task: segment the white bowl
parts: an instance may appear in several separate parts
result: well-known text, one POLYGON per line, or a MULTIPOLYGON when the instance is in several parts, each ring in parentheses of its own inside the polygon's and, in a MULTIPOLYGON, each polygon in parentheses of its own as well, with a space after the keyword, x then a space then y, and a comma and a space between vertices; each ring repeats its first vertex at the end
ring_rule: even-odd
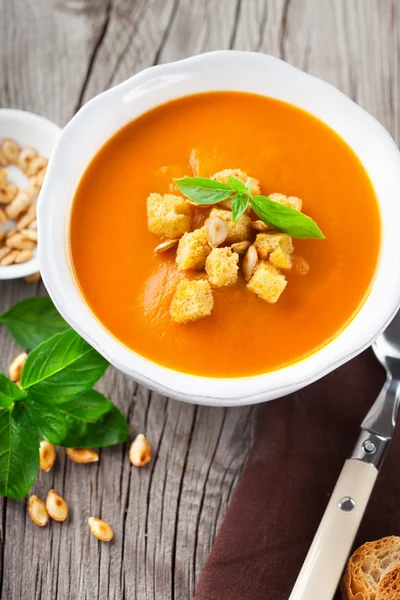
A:
MULTIPOLYGON (((16 140, 21 147, 31 146, 37 150, 40 154, 46 157, 50 157, 52 151, 61 134, 61 128, 50 121, 38 115, 26 111, 11 109, 0 109, 0 143, 3 138, 10 138, 16 140)), ((0 266, 0 280, 21 278, 30 275, 39 271, 39 261, 37 249, 35 250, 33 258, 25 263, 9 265, 10 266, 0 266)), ((5 167, 10 173, 10 180, 21 187, 27 186, 27 180, 20 170, 16 166, 5 167)))
POLYGON ((400 205, 400 155, 391 137, 377 121, 334 87, 268 55, 231 51, 217 51, 177 62, 150 68, 96 97, 83 107, 66 127, 51 159, 39 204, 39 224, 41 235, 39 253, 44 282, 62 316, 93 346, 119 369, 150 388, 172 397, 201 404, 230 406, 254 403, 281 397, 313 382, 364 350, 385 327, 398 309, 400 294, 400 247, 399 243, 400 205), (233 378, 206 378, 174 371, 154 363, 127 348, 102 326, 85 303, 74 277, 68 247, 70 211, 78 183, 92 157, 113 134, 127 123, 155 106, 178 97, 213 90, 234 90, 251 92, 284 100, 310 112, 334 129, 353 149, 363 164, 374 186, 379 202, 382 220, 382 243, 378 266, 370 294, 354 319, 333 341, 307 358, 282 369, 253 377, 233 378))

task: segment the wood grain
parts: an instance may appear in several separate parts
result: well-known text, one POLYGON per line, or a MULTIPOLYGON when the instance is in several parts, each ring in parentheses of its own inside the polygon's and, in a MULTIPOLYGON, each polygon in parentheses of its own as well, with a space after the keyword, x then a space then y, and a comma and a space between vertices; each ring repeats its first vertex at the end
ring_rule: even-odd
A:
MULTIPOLYGON (((55 468, 48 474, 40 473, 33 491, 43 498, 51 486, 65 496, 72 510, 67 523, 52 523, 44 530, 35 527, 27 517, 25 501, 1 501, 0 600, 151 599, 187 600, 191 595, 250 448, 259 408, 217 409, 187 405, 153 394, 111 368, 99 387, 119 405, 131 423, 131 437, 144 430, 153 446, 154 460, 142 471, 130 466, 125 445, 102 451, 99 464, 77 465, 66 459, 60 448, 55 468), (115 528, 115 540, 109 545, 100 543, 88 533, 87 518, 92 515, 107 519, 115 528)), ((81 105, 97 93, 148 66, 219 48, 254 50, 270 53, 333 83, 369 111, 400 141, 399 67, 400 63, 400 0, 213 0, 0 0, 0 105, 32 110, 64 125, 81 105)), ((0 282, 0 312, 28 295, 45 293, 41 285, 31 286, 23 282, 0 282)), ((0 368, 5 370, 18 349, 5 330, 0 328, 0 368)))

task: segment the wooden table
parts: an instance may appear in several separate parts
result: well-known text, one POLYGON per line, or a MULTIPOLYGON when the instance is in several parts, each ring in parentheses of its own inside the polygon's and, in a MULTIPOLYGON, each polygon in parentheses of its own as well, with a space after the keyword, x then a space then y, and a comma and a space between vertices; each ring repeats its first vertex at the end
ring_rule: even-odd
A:
MULTIPOLYGON (((141 470, 130 467, 125 446, 102 450, 99 464, 77 465, 66 459, 62 449, 51 473, 40 473, 33 491, 43 497, 52 486, 66 497, 70 506, 70 518, 64 525, 53 522, 43 530, 34 526, 27 515, 26 501, 1 501, 0 596, 2 600, 164 599, 189 600, 249 451, 259 408, 214 409, 187 405, 154 394, 110 368, 100 388, 114 400, 131 421, 131 436, 145 431, 154 449, 154 459, 148 468, 141 470), (100 515, 115 527, 115 541, 108 545, 99 543, 88 531, 87 517, 100 515)), ((400 39, 400 0, 0 0, 0 106, 26 109, 43 115, 63 126, 90 97, 146 67, 218 48, 230 48, 270 53, 334 84, 373 114, 400 142, 400 39)), ((17 282, 0 282, 0 312, 30 295, 45 294, 44 286, 17 282)), ((5 370, 18 348, 4 329, 0 329, 0 369, 5 370)))

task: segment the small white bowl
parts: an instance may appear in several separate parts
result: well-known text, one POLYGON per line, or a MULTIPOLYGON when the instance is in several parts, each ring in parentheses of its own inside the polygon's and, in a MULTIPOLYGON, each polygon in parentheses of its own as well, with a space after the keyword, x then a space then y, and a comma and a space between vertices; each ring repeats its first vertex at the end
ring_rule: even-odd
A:
POLYGON ((115 366, 145 385, 166 395, 187 401, 210 405, 229 406, 255 403, 280 397, 306 386, 344 363, 369 346, 388 324, 398 308, 400 296, 400 253, 399 236, 400 212, 400 155, 390 135, 375 119, 332 86, 268 55, 233 51, 217 51, 177 62, 150 68, 96 97, 81 109, 64 130, 50 163, 39 203, 38 215, 40 231, 39 253, 44 282, 58 309, 71 326, 115 366), (154 363, 126 347, 99 322, 86 303, 75 280, 69 252, 69 228, 71 208, 77 185, 91 159, 109 138, 124 125, 155 106, 178 97, 212 90, 230 90, 251 92, 280 99, 302 108, 326 123, 344 139, 359 157, 369 175, 378 199, 382 221, 382 241, 379 262, 370 294, 356 316, 341 333, 324 347, 305 359, 281 369, 253 377, 231 378, 208 378, 177 372, 154 363))
MULTIPOLYGON (((61 134, 62 129, 50 121, 38 115, 26 111, 11 109, 0 109, 0 143, 3 138, 10 138, 16 140, 21 147, 31 146, 36 149, 38 153, 46 157, 50 156, 61 134)), ((13 279, 25 277, 39 271, 39 261, 37 249, 35 250, 33 258, 29 261, 19 264, 15 264, 7 266, 0 266, 0 280, 13 279)), ((23 188, 27 185, 28 180, 17 167, 12 165, 4 169, 9 171, 10 180, 14 183, 23 188)))

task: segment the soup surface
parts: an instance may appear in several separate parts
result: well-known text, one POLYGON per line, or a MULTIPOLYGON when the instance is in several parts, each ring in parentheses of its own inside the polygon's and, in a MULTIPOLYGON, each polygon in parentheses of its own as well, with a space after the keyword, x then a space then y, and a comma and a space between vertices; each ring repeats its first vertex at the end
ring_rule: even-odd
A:
MULTIPOLYGON (((339 333, 359 309, 367 295, 375 271, 380 243, 380 219, 374 191, 367 175, 356 155, 336 133, 308 113, 280 101, 247 93, 215 92, 185 97, 153 109, 116 133, 101 149, 89 165, 77 189, 70 225, 70 248, 77 281, 87 302, 96 316, 113 335, 139 354, 155 362, 179 371, 211 377, 237 377, 264 373, 297 361, 318 349, 339 333), (150 192, 178 193, 171 179, 187 175, 208 177, 218 171, 239 168, 258 179, 264 195, 276 192, 301 197, 304 211, 316 221, 326 236, 325 240, 293 240, 296 254, 307 261, 311 270, 306 276, 297 274, 294 269, 286 273, 288 284, 278 303, 270 305, 247 290, 243 279, 233 287, 213 290, 215 304, 211 316, 186 325, 174 323, 168 310, 177 284, 185 275, 175 270, 175 250, 156 255, 153 248, 161 241, 147 230, 146 199, 150 192)), ((205 209, 193 208, 197 223, 201 223, 205 209)))

